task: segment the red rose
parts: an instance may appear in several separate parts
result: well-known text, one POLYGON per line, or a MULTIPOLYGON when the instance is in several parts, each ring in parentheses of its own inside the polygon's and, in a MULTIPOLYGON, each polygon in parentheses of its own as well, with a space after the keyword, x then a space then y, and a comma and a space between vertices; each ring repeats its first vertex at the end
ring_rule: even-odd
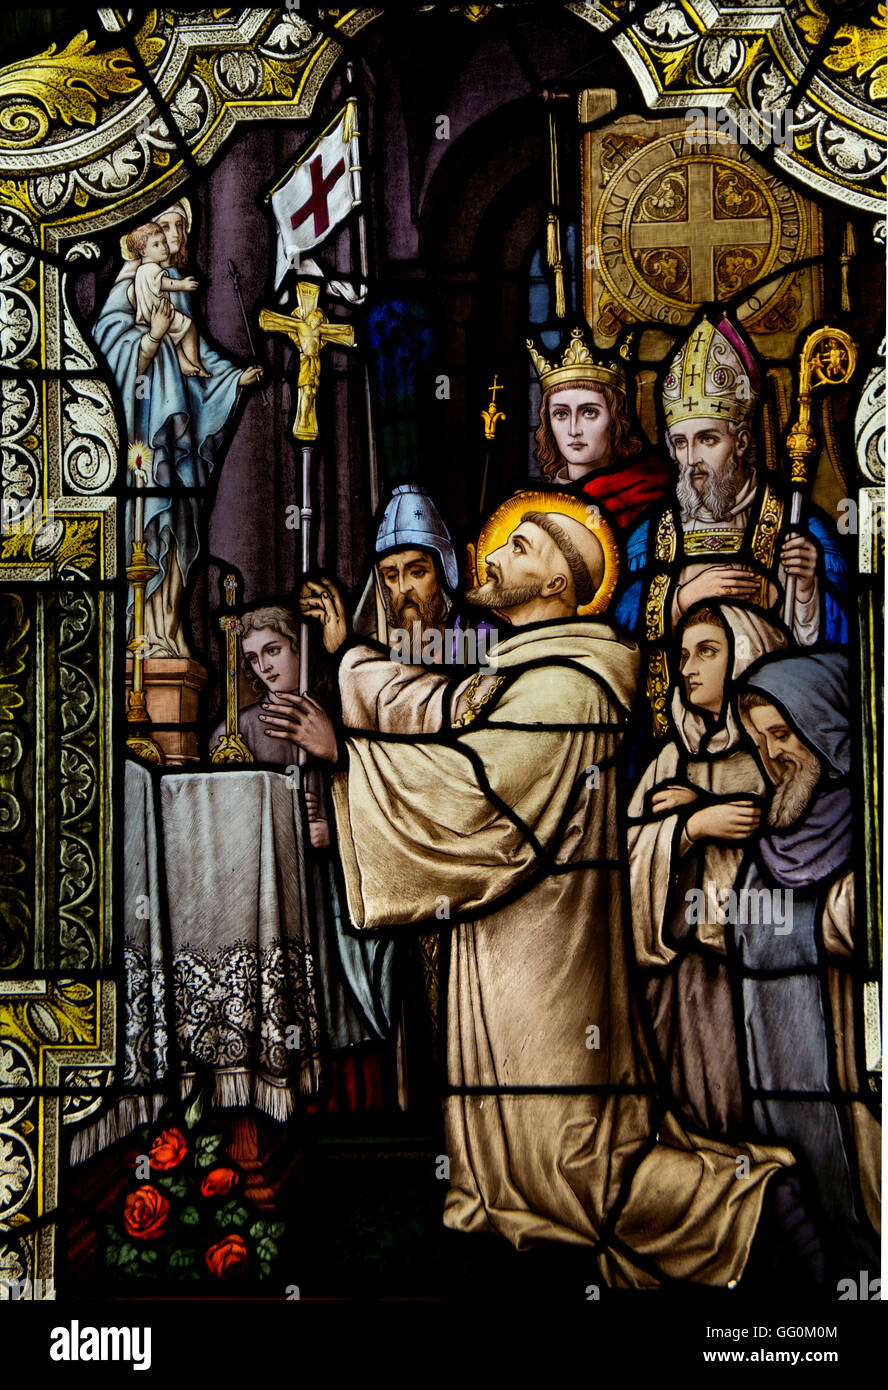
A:
POLYGON ((201 1185, 201 1194, 205 1197, 217 1197, 225 1195, 231 1191, 237 1183, 239 1176, 237 1172, 231 1168, 219 1167, 211 1170, 204 1179, 201 1185))
POLYGON ((128 1194, 125 1200, 123 1216, 124 1225, 128 1234, 135 1239, 148 1241, 157 1239, 163 1232, 170 1209, 169 1202, 156 1188, 149 1184, 145 1184, 128 1194))
POLYGON ((150 1168, 160 1171, 166 1171, 175 1167, 181 1162, 187 1151, 187 1142, 179 1130, 175 1129, 165 1130, 153 1141, 149 1156, 150 1168))
POLYGON ((207 1251, 205 1259, 210 1272, 221 1279, 229 1278, 245 1272, 249 1263, 248 1248, 243 1238, 238 1234, 229 1234, 207 1251))

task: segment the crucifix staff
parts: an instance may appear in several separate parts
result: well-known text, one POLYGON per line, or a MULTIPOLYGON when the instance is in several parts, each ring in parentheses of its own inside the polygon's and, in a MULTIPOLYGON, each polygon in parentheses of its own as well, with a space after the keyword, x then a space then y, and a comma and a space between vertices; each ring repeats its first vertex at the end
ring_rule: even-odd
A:
MULTIPOLYGON (((800 522, 804 495, 809 482, 808 468, 818 448, 818 441, 813 432, 811 418, 814 392, 825 387, 846 385, 853 374, 857 357, 856 346, 848 334, 838 328, 822 327, 813 331, 806 339, 801 352, 799 374, 798 415, 787 436, 786 446, 790 461, 792 486, 789 523, 790 529, 796 528, 800 522)), ((784 598, 783 619, 791 631, 796 597, 796 576, 788 575, 784 598)))
MULTIPOLYGON (((296 286, 297 306, 287 315, 264 309, 260 310, 259 323, 262 332, 284 332, 299 352, 296 413, 293 428, 293 436, 302 442, 302 502, 300 513, 302 535, 301 562, 303 579, 310 568, 311 476, 313 442, 318 436, 316 401, 321 369, 320 352, 329 343, 344 346, 355 346, 355 334, 352 325, 330 322, 318 306, 319 285, 301 281, 296 286)), ((304 619, 300 626, 300 694, 308 693, 308 624, 304 619)), ((304 762, 304 752, 300 749, 299 761, 304 762)))

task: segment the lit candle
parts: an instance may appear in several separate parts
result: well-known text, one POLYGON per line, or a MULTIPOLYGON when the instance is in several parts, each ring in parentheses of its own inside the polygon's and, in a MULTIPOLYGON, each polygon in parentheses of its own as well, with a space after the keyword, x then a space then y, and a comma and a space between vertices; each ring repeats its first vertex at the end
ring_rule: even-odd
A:
POLYGON ((144 498, 141 491, 148 483, 148 472, 153 460, 153 452, 142 441, 136 440, 129 445, 127 462, 133 476, 132 485, 136 488, 134 523, 134 544, 144 545, 144 498))

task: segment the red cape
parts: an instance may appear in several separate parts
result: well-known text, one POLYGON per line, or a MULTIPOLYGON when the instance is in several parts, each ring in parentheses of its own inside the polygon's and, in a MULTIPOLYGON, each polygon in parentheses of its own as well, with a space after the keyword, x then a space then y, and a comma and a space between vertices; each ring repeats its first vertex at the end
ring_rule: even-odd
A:
POLYGON ((578 483, 583 493, 601 504, 621 530, 631 527, 652 504, 663 498, 671 483, 670 470, 657 455, 649 455, 641 459, 629 462, 621 467, 593 474, 578 483))

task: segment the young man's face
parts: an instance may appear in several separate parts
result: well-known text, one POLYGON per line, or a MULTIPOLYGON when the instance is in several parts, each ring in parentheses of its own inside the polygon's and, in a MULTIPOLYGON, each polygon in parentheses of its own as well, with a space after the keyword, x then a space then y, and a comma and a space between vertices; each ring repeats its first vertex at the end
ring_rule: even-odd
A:
POLYGON ((242 647, 244 656, 252 671, 265 685, 270 690, 276 692, 299 692, 299 654, 292 647, 288 637, 270 628, 262 628, 247 632, 243 638, 242 647))
POLYGON ((379 573, 397 626, 405 627, 417 622, 429 626, 442 622, 446 614, 446 605, 432 557, 421 549, 413 548, 395 552, 378 562, 379 573))
POLYGON ((577 387, 554 391, 548 402, 548 415, 556 445, 571 475, 582 473, 597 465, 602 465, 609 460, 611 445, 611 414, 603 393, 589 388, 577 387))

